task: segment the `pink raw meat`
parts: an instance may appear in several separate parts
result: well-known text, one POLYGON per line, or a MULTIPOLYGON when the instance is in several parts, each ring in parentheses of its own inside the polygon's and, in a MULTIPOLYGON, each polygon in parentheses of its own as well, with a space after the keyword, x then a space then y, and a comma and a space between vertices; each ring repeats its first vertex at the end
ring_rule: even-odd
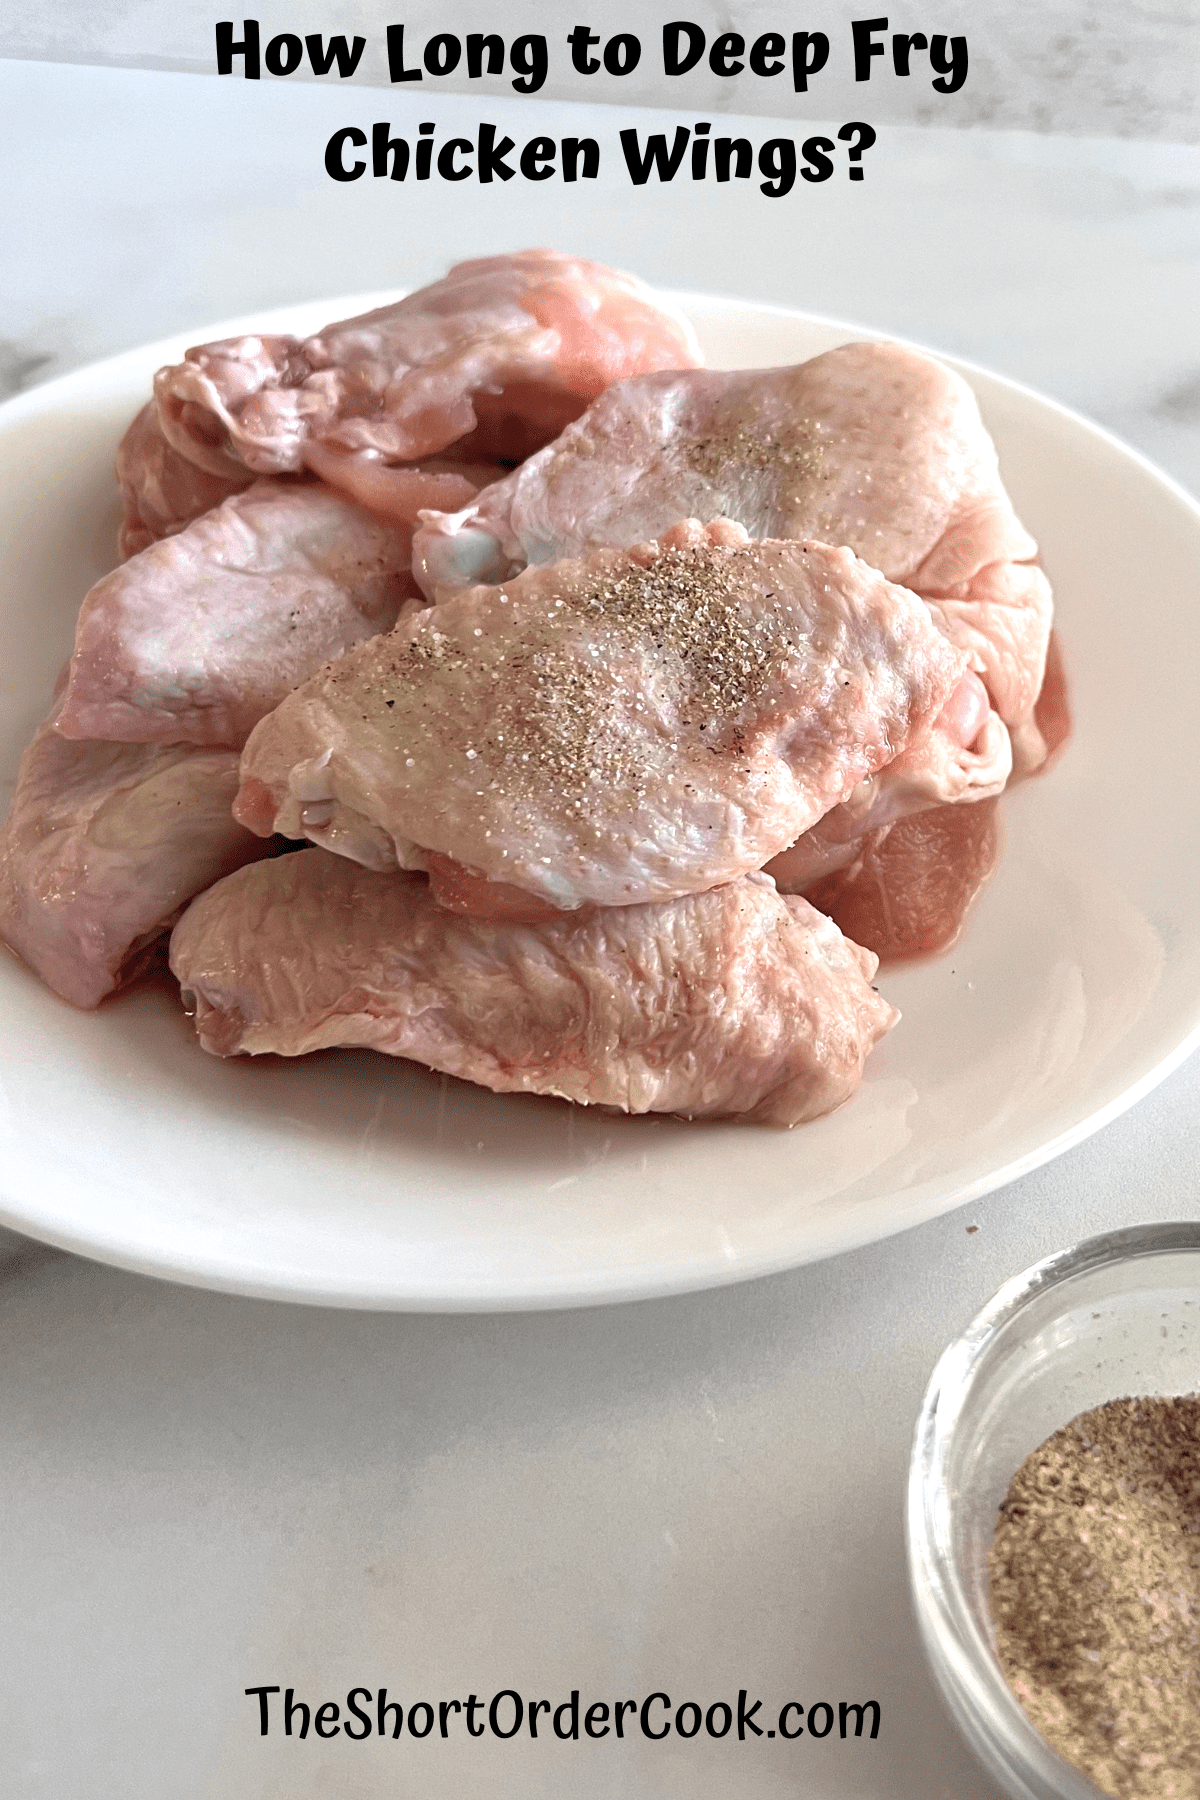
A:
POLYGON ((159 371, 155 390, 163 431, 180 454, 216 475, 295 472, 311 465, 310 445, 316 444, 405 464, 454 447, 463 459, 516 461, 547 441, 615 380, 642 371, 696 366, 702 359, 691 325, 633 276, 551 251, 533 250, 459 264, 442 280, 378 311, 329 326, 311 338, 247 336, 189 349, 184 363, 159 371))
POLYGON ((161 431, 154 402, 147 403, 136 416, 123 437, 117 453, 116 472, 125 510, 117 545, 122 558, 129 558, 163 537, 171 535, 248 485, 254 478, 247 470, 234 475, 219 475, 201 469, 170 446, 161 431))
POLYGON ((571 915, 537 927, 489 924, 455 917, 438 906, 419 877, 378 874, 315 850, 249 868, 212 888, 188 909, 172 937, 171 960, 205 1048, 222 1055, 271 1052, 292 1056, 335 1045, 369 1046, 502 1091, 542 1093, 637 1113, 735 1114, 788 1127, 842 1105, 858 1084, 866 1054, 899 1017, 870 987, 875 961, 802 900, 782 898, 761 875, 673 902, 571 915))
POLYGON ((1012 769, 1012 753, 1008 731, 990 705, 979 678, 968 671, 935 724, 915 738, 892 762, 859 784, 849 799, 829 812, 794 844, 765 866, 783 893, 806 893, 813 881, 856 860, 867 835, 906 817, 959 802, 974 803, 996 797, 1005 789, 1012 769))
POLYGON ((860 842, 856 856, 845 868, 809 886, 808 895, 813 904, 887 963, 932 954, 947 948, 957 939, 970 906, 999 861, 1001 838, 997 802, 994 798, 972 806, 946 806, 919 813, 872 832, 860 842))
POLYGON ((414 572, 432 598, 474 581, 502 582, 521 568, 655 537, 681 516, 735 518, 757 539, 807 539, 848 546, 889 579, 930 598, 943 598, 946 630, 968 652, 1006 726, 1028 719, 1040 686, 1051 613, 1049 585, 1035 565, 1036 543, 1018 521, 1000 480, 995 452, 968 384, 941 364, 895 343, 851 343, 792 368, 730 373, 703 370, 638 376, 613 386, 557 439, 460 513, 429 518, 414 539, 414 572))
POLYGON ((22 758, 12 809, 0 835, 0 936, 59 996, 87 1010, 142 967, 155 943, 195 893, 244 864, 270 854, 273 847, 239 827, 229 810, 237 787, 237 755, 231 751, 198 750, 186 745, 148 746, 66 741, 44 722, 22 758))
POLYGON ((1032 717, 1013 737, 1014 776, 1047 772, 1058 760, 1072 735, 1073 725, 1068 684, 1058 630, 1052 630, 1047 653, 1045 675, 1032 717))
MULTIPOLYGON (((233 494, 247 489, 256 477, 247 469, 235 476, 215 474, 201 468, 174 449, 163 436, 156 405, 151 401, 137 414, 118 448, 116 471, 126 510, 117 543, 122 558, 131 557, 161 538, 176 533, 233 494)), ((348 454, 331 446, 310 443, 306 458, 310 471, 372 515, 403 530, 408 539, 422 509, 449 510, 467 505, 480 489, 503 478, 505 466, 489 462, 466 463, 437 457, 424 458, 419 466, 390 467, 375 453, 348 454)))
POLYGON ((1044 679, 1053 610, 1049 584, 1041 568, 1031 563, 994 562, 957 583, 938 591, 928 570, 919 570, 913 580, 929 599, 936 598, 951 638, 968 652, 971 667, 980 673, 998 714, 1015 734, 1030 722, 1044 679))
POLYGON ((321 484, 264 480, 132 558, 93 587, 83 602, 65 697, 56 724, 67 738, 241 746, 257 721, 324 663, 395 623, 404 600, 412 593, 406 532, 383 524, 321 484))
POLYGON ((407 621, 313 677, 256 728, 245 750, 237 815, 254 830, 303 836, 374 868, 422 867, 431 850, 493 883, 516 886, 558 907, 632 904, 707 889, 762 866, 934 721, 962 676, 964 659, 937 628, 926 605, 843 550, 796 542, 752 543, 738 525, 690 523, 632 551, 595 551, 586 560, 527 570, 504 587, 471 589, 407 621))
POLYGON ((420 465, 388 465, 377 452, 349 453, 327 444, 311 442, 306 446, 306 461, 310 470, 331 488, 386 523, 403 530, 408 542, 422 510, 467 504, 477 491, 503 477, 504 465, 433 457, 422 458, 420 465))

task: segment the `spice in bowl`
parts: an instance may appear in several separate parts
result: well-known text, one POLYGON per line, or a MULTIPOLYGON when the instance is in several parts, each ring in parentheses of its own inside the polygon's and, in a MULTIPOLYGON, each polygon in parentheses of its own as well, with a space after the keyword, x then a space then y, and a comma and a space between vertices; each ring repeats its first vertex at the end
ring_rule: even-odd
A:
POLYGON ((1021 1464, 1001 1508, 989 1559, 991 1609, 997 1630, 997 1652, 1007 1681, 1031 1721, 1049 1742, 1113 1800, 1200 1800, 1200 1396, 1117 1399, 1084 1413, 1047 1439, 1021 1464))

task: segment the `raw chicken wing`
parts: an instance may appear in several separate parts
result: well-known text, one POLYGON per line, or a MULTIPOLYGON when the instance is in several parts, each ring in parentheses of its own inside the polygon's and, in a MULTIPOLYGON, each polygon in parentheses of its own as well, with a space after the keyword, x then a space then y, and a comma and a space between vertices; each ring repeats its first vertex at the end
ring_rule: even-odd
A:
POLYGON ((136 416, 123 437, 117 453, 116 473, 124 504, 124 516, 117 541, 121 558, 129 558, 163 537, 170 536, 254 480, 249 470, 223 476, 202 469, 171 447, 161 432, 156 405, 150 401, 136 416))
POLYGON ((58 729, 65 737, 133 742, 183 742, 240 748, 253 726, 293 688, 333 657, 394 624, 411 585, 406 534, 381 523, 322 485, 264 480, 137 555, 98 582, 84 599, 58 729))
POLYGON ((86 1010, 139 970, 154 944, 197 891, 274 848, 236 824, 229 809, 237 787, 237 756, 233 751, 68 741, 44 723, 23 756, 11 811, 0 835, 0 936, 58 995, 86 1010))
POLYGON ((414 1059, 498 1091, 543 1093, 637 1113, 738 1114, 788 1127, 834 1109, 854 1092, 868 1051, 899 1017, 869 986, 876 962, 801 899, 783 899, 762 875, 668 903, 574 914, 537 927, 488 924, 456 917, 437 906, 420 877, 377 874, 316 850, 260 864, 218 884, 194 903, 174 930, 170 957, 205 1048, 222 1055, 270 1052, 290 1056, 340 1044, 367 1047, 414 1059))
MULTIPOLYGON (((311 338, 246 336, 193 348, 182 363, 159 371, 154 388, 164 433, 178 452, 212 474, 237 477, 244 470, 273 474, 314 466, 310 445, 407 464, 454 446, 458 457, 515 462, 548 441, 614 381, 638 372, 696 366, 703 360, 690 324, 633 276, 551 251, 533 250, 458 264, 442 280, 378 311, 329 326, 311 338)), ((327 481, 338 477, 328 465, 319 470, 327 481)))
POLYGON ((963 674, 963 661, 917 596, 889 584, 847 550, 797 542, 751 543, 738 525, 689 522, 652 544, 528 570, 503 587, 472 589, 412 618, 319 673, 259 725, 245 748, 237 815, 254 830, 304 837, 375 868, 424 867, 433 851, 491 882, 525 890, 557 907, 634 904, 707 889, 762 866, 935 720, 963 674))

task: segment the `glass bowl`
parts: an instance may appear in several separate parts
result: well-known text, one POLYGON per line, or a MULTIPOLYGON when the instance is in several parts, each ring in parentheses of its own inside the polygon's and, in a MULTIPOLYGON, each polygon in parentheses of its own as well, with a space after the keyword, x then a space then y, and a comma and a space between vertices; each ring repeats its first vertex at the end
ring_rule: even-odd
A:
POLYGON ((958 1726, 994 1780, 1015 1800, 1102 1800, 1101 1790, 1054 1750, 1032 1725, 1004 1680, 995 1649, 988 1599, 987 1560, 999 1509, 1013 1476, 1029 1453, 1078 1414, 1121 1396, 1194 1394, 1200 1389, 1200 1222, 1169 1222, 1131 1228, 1093 1238, 1044 1260, 1005 1284, 964 1333, 945 1350, 934 1371, 917 1423, 908 1488, 907 1530, 910 1577, 921 1635, 934 1675, 958 1726))

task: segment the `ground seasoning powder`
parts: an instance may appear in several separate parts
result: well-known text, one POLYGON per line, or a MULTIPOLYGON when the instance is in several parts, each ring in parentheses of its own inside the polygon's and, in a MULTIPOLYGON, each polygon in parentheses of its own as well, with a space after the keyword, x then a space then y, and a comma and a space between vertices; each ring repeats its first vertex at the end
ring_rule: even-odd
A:
POLYGON ((1009 1684, 1036 1728, 1102 1791, 1121 1800, 1200 1800, 1200 1397, 1120 1399, 1083 1414, 1044 1442, 1019 1469, 1002 1506, 989 1561, 991 1606, 998 1633, 997 1651, 1009 1684))

